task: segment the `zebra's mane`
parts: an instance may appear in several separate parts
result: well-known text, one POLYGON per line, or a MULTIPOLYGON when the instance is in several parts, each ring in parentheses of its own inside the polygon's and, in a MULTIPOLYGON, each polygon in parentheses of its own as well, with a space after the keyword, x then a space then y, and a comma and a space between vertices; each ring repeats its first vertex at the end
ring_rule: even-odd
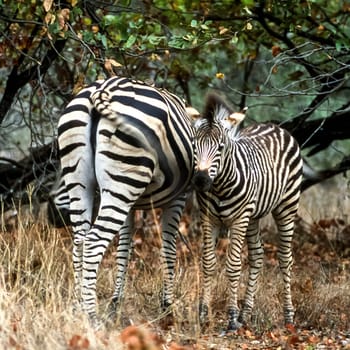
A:
POLYGON ((223 119, 234 112, 232 108, 228 106, 227 102, 222 97, 215 93, 209 93, 206 97, 206 101, 202 116, 204 118, 208 120, 210 126, 216 122, 221 120, 223 119))
POLYGON ((228 133, 230 138, 233 139, 238 135, 240 130, 242 126, 242 122, 245 118, 245 114, 248 108, 249 107, 245 107, 241 112, 234 112, 234 109, 226 102, 224 98, 219 95, 215 93, 209 93, 206 98, 205 108, 204 109, 201 120, 204 121, 206 120, 208 125, 211 130, 213 129, 214 125, 220 125, 228 133))

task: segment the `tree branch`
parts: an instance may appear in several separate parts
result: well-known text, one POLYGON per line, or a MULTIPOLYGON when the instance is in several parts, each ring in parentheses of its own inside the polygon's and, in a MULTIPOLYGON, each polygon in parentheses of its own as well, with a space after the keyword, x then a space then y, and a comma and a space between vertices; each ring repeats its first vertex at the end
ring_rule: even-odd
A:
MULTIPOLYGON (((47 52, 40 65, 33 65, 28 69, 18 74, 19 69, 19 65, 14 66, 8 78, 5 90, 2 98, 0 102, 0 126, 4 119, 14 100, 16 95, 20 89, 30 81, 34 79, 38 79, 40 76, 45 74, 50 67, 52 63, 59 55, 65 46, 66 40, 57 40, 53 45, 51 49, 47 51, 47 52)), ((24 58, 22 54, 19 60, 21 63, 24 58)))
MULTIPOLYGON (((48 173, 57 173, 58 153, 57 141, 55 139, 52 143, 31 150, 31 154, 18 162, 9 161, 5 158, 0 158, 0 197, 7 207, 11 206, 13 202, 13 199, 21 200, 22 203, 26 201, 26 198, 21 198, 27 187, 31 182, 43 176, 47 176, 48 173)), ((45 195, 48 195, 47 190, 45 195)), ((42 198, 43 200, 48 198, 42 198)))
POLYGON ((350 139, 350 109, 342 110, 335 111, 335 112, 327 118, 325 118, 303 122, 302 126, 298 126, 299 122, 294 119, 283 123, 283 128, 289 130, 297 140, 303 149, 306 148, 313 147, 310 151, 308 155, 309 156, 313 155, 328 147, 333 141, 350 139))
POLYGON ((322 170, 320 171, 316 171, 310 167, 306 164, 304 164, 304 176, 301 187, 301 191, 305 191, 312 186, 328 179, 336 175, 343 173, 345 174, 350 168, 350 154, 345 156, 340 163, 329 169, 322 170))

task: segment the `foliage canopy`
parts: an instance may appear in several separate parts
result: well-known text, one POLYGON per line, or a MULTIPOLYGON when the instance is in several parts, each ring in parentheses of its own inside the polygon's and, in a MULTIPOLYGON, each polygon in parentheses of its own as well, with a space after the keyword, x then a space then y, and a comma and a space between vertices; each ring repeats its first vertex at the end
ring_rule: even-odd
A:
POLYGON ((57 119, 66 104, 82 87, 96 79, 122 74, 152 82, 181 96, 200 110, 204 94, 210 89, 221 90, 238 110, 248 106, 248 119, 260 121, 273 120, 280 122, 293 133, 309 156, 316 154, 312 159, 342 170, 349 169, 349 142, 342 141, 350 138, 350 102, 348 98, 350 61, 350 3, 343 0, 240 0, 205 1, 195 0, 131 0, 117 1, 95 0, 20 0, 0 0, 0 95, 0 139, 1 155, 16 148, 16 154, 27 154, 30 147, 47 144, 54 137, 57 119))

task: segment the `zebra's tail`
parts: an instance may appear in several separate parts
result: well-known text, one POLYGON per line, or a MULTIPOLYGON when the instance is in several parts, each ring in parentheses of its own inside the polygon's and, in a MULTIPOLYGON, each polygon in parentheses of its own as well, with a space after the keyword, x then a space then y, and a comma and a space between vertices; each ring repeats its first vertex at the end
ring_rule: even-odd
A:
POLYGON ((119 117, 119 113, 114 109, 112 107, 112 95, 109 90, 105 89, 102 88, 95 91, 90 97, 91 102, 95 109, 100 115, 101 116, 111 120, 115 120, 119 117))

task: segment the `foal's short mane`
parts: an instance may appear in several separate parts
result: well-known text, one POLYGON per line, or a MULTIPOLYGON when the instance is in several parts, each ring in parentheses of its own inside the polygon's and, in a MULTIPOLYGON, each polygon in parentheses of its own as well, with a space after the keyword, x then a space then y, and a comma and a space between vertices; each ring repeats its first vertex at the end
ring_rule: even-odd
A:
POLYGON ((219 114, 224 113, 228 115, 232 113, 233 113, 233 109, 228 105, 224 98, 215 93, 211 92, 206 97, 206 101, 202 116, 204 118, 208 120, 210 126, 216 121, 214 120, 219 120, 221 116, 222 115, 219 114))

